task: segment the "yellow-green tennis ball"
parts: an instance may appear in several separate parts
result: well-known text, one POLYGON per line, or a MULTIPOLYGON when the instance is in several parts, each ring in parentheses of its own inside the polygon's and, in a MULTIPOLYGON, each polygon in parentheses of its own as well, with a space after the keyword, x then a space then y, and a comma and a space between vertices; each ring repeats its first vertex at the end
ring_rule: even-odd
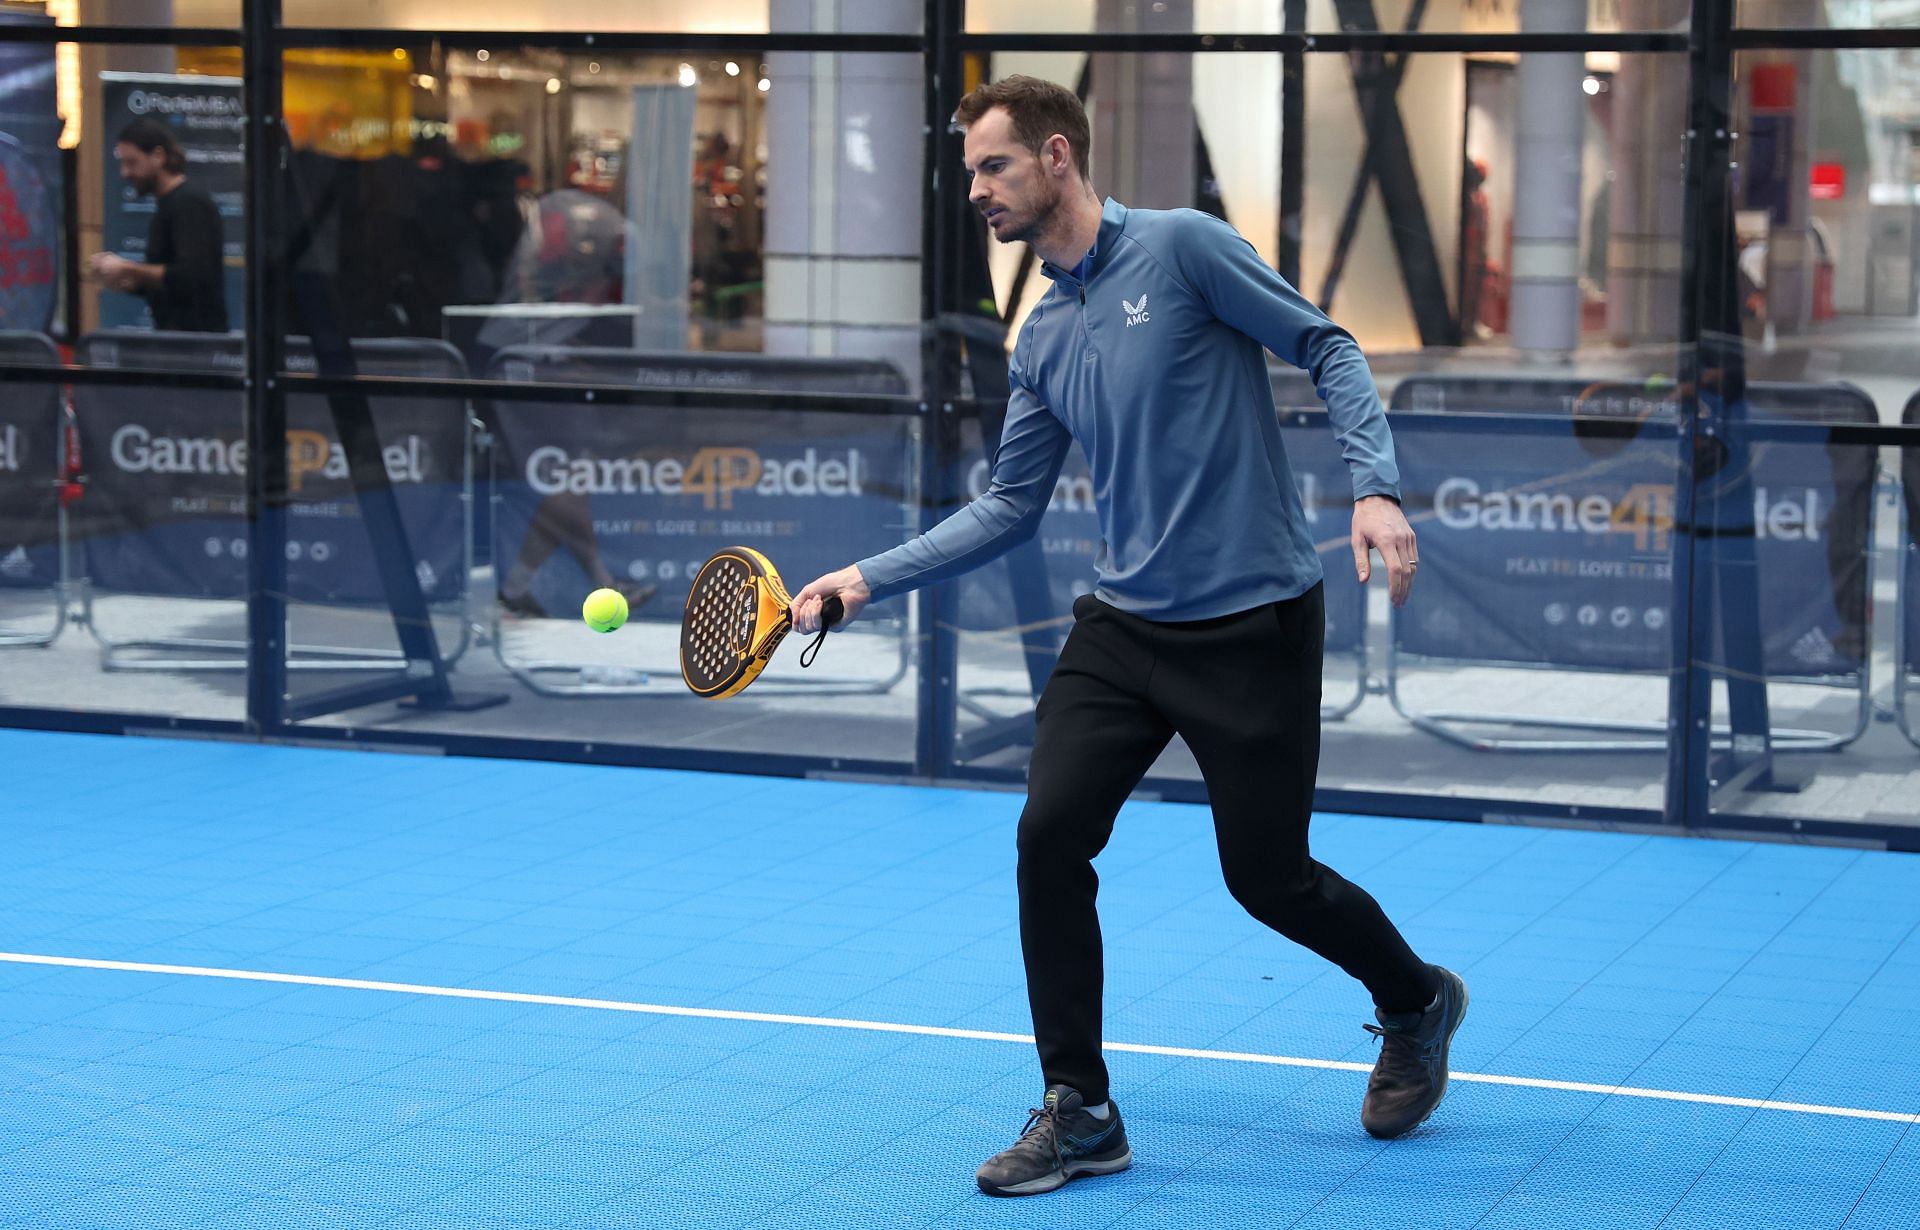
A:
POLYGON ((583 602, 582 615, 586 624, 596 632, 605 633, 617 630, 626 622, 629 613, 627 601, 621 593, 609 588, 602 588, 591 592, 583 602))

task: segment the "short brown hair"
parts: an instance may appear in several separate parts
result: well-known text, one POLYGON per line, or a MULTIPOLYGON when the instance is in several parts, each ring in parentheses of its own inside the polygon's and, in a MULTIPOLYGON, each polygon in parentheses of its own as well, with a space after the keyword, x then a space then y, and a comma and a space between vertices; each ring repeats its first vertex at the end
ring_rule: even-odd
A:
POLYGON ((1090 179, 1090 129, 1084 106, 1072 91, 1052 82, 1025 75, 1013 75, 996 82, 981 85, 963 97, 953 117, 955 125, 965 129, 996 107, 1007 110, 1016 140, 1037 156, 1051 135, 1061 135, 1067 140, 1073 162, 1082 179, 1090 179))

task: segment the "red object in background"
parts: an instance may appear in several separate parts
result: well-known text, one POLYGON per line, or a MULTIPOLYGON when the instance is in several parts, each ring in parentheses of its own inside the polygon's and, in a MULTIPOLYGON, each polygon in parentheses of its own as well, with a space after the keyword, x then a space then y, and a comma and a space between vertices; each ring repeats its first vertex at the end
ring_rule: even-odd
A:
POLYGON ((84 495, 84 470, 79 433, 72 411, 69 407, 64 414, 62 428, 65 438, 65 460, 62 469, 59 501, 62 508, 69 508, 84 495))
POLYGON ((1767 63, 1754 66, 1751 72, 1750 95, 1753 108, 1757 111, 1790 111, 1795 107, 1797 87, 1797 71, 1794 65, 1787 63, 1767 63))
POLYGON ((1834 267, 1831 262, 1822 261, 1816 264, 1814 271, 1812 313, 1812 319, 1817 322, 1831 320, 1836 315, 1833 302, 1834 280, 1834 267))
POLYGON ((1845 198, 1846 170, 1844 163, 1818 162, 1812 164, 1810 170, 1809 195, 1812 200, 1839 200, 1845 198))
POLYGON ((1479 318, 1493 333, 1503 333, 1508 331, 1509 300, 1506 274, 1499 262, 1489 260, 1483 277, 1481 296, 1479 303, 1479 318))

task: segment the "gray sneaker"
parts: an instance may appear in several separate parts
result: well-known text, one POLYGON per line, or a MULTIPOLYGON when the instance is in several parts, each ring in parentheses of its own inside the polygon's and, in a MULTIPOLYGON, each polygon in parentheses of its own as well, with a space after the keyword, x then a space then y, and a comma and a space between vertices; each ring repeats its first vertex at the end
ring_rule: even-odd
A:
POLYGON ((1400 1136, 1427 1120, 1447 1093, 1449 1043, 1465 1017, 1469 996, 1464 981, 1451 971, 1434 965, 1441 986, 1435 1003, 1424 1011, 1401 1013, 1377 1012, 1380 1024, 1363 1027, 1380 1039, 1380 1053, 1368 1083, 1361 1116, 1366 1132, 1384 1140, 1400 1136))
POLYGON ((1081 1093, 1062 1084, 1047 1088, 1042 1108, 1031 1109, 1028 1123, 1015 1144, 989 1158, 978 1168, 977 1181, 982 1191, 993 1196, 1023 1196, 1055 1190, 1077 1176, 1109 1174, 1124 1170, 1131 1164, 1131 1152, 1116 1103, 1109 1102, 1108 1117, 1099 1120, 1085 1111, 1081 1093))

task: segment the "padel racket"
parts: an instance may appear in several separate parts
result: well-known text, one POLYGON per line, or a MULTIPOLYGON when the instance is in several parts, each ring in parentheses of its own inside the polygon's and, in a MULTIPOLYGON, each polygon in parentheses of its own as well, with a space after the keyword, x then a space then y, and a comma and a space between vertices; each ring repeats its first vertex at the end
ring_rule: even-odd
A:
MULTIPOLYGON (((680 664, 683 678, 691 692, 706 699, 723 699, 744 690, 759 676, 792 626, 792 601, 770 559, 749 547, 734 546, 715 553, 701 568, 692 583, 683 615, 680 645, 680 664)), ((822 606, 822 634, 840 621, 844 610, 838 597, 831 597, 822 606)), ((817 639, 801 657, 802 667, 809 665, 821 642, 817 639)))

